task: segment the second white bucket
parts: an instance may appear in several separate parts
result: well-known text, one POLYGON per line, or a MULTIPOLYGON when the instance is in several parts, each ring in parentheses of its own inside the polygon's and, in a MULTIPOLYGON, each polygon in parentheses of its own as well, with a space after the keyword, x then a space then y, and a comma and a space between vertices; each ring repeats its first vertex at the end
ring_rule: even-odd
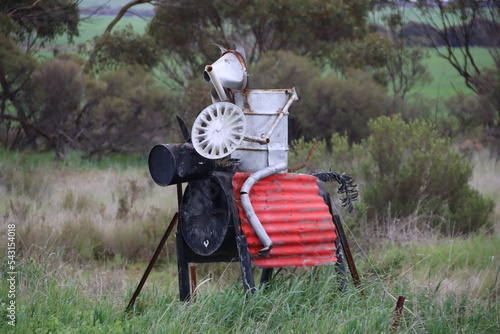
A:
POLYGON ((292 102, 297 99, 295 88, 290 89, 252 89, 235 92, 234 99, 236 105, 241 108, 244 113, 246 120, 246 128, 245 139, 235 151, 231 155, 231 157, 240 160, 240 172, 255 172, 269 166, 281 163, 287 163, 288 159, 288 109, 292 102))

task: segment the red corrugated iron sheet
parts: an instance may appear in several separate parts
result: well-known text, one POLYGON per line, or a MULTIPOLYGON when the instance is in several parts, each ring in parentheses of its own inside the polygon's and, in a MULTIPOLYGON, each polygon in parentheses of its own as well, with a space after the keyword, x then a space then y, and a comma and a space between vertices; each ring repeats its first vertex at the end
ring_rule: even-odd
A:
POLYGON ((240 189, 250 173, 236 173, 233 179, 233 185, 238 207, 243 232, 247 238, 250 253, 255 263, 262 268, 272 268, 290 266, 313 266, 333 264, 337 261, 335 254, 335 243, 336 237, 335 228, 328 208, 320 194, 315 176, 299 174, 283 174, 273 175, 263 179, 254 185, 249 194, 254 209, 274 245, 267 258, 257 255, 262 246, 247 219, 240 203, 240 189))

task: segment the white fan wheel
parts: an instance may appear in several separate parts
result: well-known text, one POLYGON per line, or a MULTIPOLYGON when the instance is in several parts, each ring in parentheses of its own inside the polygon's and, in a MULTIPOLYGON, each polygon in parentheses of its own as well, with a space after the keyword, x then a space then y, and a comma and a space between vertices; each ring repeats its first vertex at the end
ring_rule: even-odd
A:
POLYGON ((192 133, 192 139, 194 148, 201 156, 211 159, 219 159, 230 155, 240 145, 244 138, 246 127, 246 119, 241 109, 234 104, 227 102, 217 102, 204 109, 198 116, 193 124, 192 133))

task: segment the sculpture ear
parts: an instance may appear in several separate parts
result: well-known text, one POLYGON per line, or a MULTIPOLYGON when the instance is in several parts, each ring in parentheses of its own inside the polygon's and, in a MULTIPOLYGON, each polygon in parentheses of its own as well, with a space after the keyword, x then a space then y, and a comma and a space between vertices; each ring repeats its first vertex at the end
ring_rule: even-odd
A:
POLYGON ((215 43, 212 44, 217 45, 215 46, 219 47, 220 51, 221 51, 221 55, 225 53, 226 51, 227 53, 227 49, 220 45, 215 43))
POLYGON ((181 131, 184 138, 186 142, 191 142, 191 137, 190 132, 185 123, 177 114, 176 116, 177 120, 181 131))
POLYGON ((235 50, 241 55, 245 62, 246 65, 247 63, 247 61, 245 52, 243 46, 242 47, 241 43, 234 43, 235 45, 235 50))

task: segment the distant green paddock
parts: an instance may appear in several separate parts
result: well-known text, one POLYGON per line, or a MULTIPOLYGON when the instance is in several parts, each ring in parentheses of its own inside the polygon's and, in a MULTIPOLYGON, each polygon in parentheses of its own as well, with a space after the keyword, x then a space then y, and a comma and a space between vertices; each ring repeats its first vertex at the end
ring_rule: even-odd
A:
MULTIPOLYGON (((419 93, 429 98, 444 100, 459 93, 473 93, 465 84, 465 81, 446 59, 439 57, 435 51, 429 48, 429 58, 424 61, 428 68, 429 73, 431 74, 433 78, 431 82, 427 84, 418 86, 413 89, 411 93, 419 93)), ((472 53, 476 62, 481 69, 487 67, 493 66, 494 62, 486 47, 476 47, 472 49, 472 53)), ((460 59, 459 52, 456 57, 460 59)), ((439 49, 444 52, 444 47, 439 49)))
MULTIPOLYGON (((109 23, 113 20, 114 16, 96 16, 80 22, 79 28, 80 36, 75 37, 73 41, 75 45, 91 41, 93 37, 100 35, 104 32, 109 23)), ((148 24, 149 20, 138 17, 123 17, 113 29, 116 30, 124 27, 128 24, 131 24, 135 32, 140 33, 144 33, 148 24)), ((65 45, 69 43, 66 36, 61 36, 54 41, 53 44, 65 45)))

